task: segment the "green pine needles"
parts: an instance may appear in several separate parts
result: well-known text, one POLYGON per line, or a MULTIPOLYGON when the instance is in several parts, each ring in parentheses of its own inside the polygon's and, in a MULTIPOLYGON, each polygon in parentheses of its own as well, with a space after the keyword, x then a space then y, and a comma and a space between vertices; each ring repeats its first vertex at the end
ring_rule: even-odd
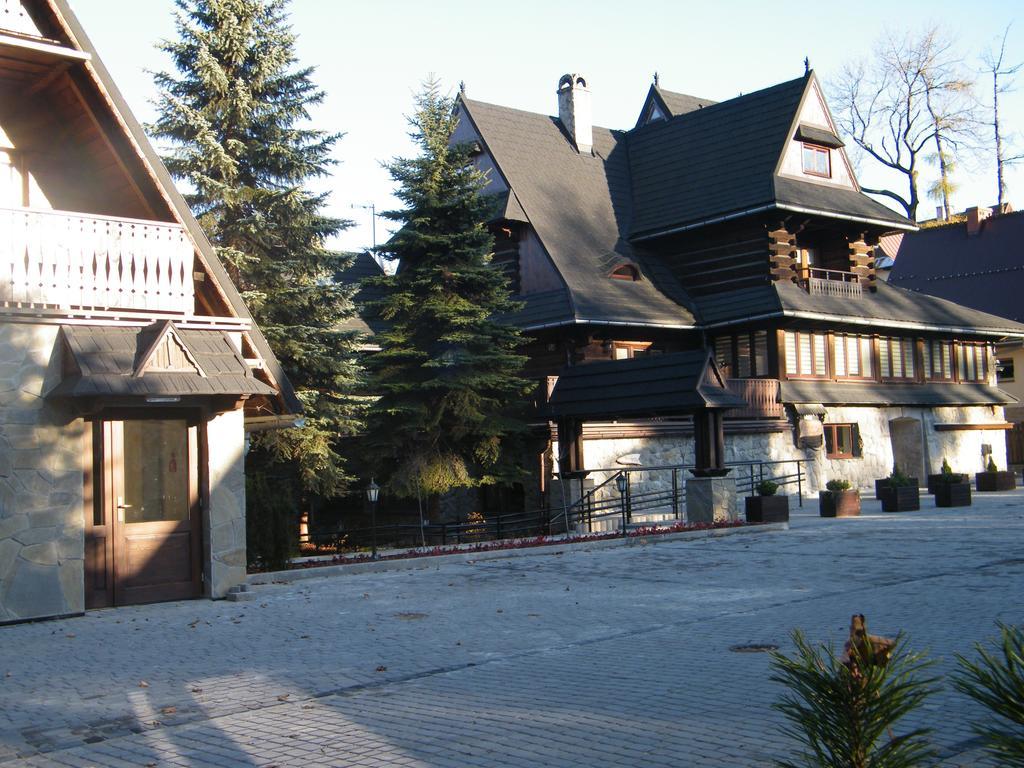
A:
POLYGON ((972 661, 958 654, 960 673, 954 680, 954 687, 986 707, 995 718, 984 722, 975 722, 974 729, 984 741, 997 766, 1024 767, 1024 628, 999 624, 1001 634, 1000 641, 990 650, 979 644, 975 645, 979 659, 972 661))
POLYGON ((358 402, 348 395, 355 390, 357 375, 352 334, 338 331, 338 322, 352 314, 351 290, 336 285, 332 277, 347 265, 349 257, 325 248, 325 241, 350 224, 321 213, 327 197, 305 189, 310 180, 327 175, 333 161, 329 155, 340 135, 307 128, 309 110, 325 96, 312 81, 313 69, 297 66, 294 36, 288 25, 286 0, 177 0, 177 40, 165 42, 159 47, 171 57, 175 71, 157 73, 159 118, 149 131, 171 149, 164 161, 173 175, 191 188, 188 201, 289 377, 304 407, 305 427, 256 434, 248 468, 296 481, 307 492, 331 496, 344 490, 347 479, 338 443, 358 428, 358 402))
POLYGON ((851 649, 849 663, 837 657, 831 646, 813 647, 798 629, 792 634, 797 653, 791 658, 779 653, 773 654, 773 679, 787 687, 787 694, 775 706, 788 720, 786 732, 805 747, 797 759, 778 762, 784 768, 909 768, 922 765, 933 755, 926 738, 929 729, 917 728, 896 736, 892 730, 898 721, 918 707, 932 691, 933 679, 921 679, 921 671, 929 665, 922 655, 904 651, 902 638, 897 638, 894 653, 884 658, 876 658, 869 642, 864 650, 851 649))
POLYGON ((481 193, 488 179, 473 165, 471 147, 451 142, 458 121, 454 100, 441 94, 438 83, 431 81, 417 97, 410 132, 420 151, 416 157, 395 159, 388 166, 404 208, 384 214, 401 226, 384 249, 388 258, 398 262, 397 274, 376 280, 386 293, 378 308, 390 328, 379 337, 382 350, 372 358, 373 388, 381 396, 370 411, 368 443, 378 477, 387 477, 389 490, 400 496, 437 495, 455 488, 509 481, 518 477, 515 458, 517 441, 526 430, 519 413, 531 384, 518 375, 526 358, 516 351, 522 342, 516 328, 496 322, 496 316, 516 309, 505 277, 489 263, 493 239, 485 224, 493 216, 493 202, 481 193))

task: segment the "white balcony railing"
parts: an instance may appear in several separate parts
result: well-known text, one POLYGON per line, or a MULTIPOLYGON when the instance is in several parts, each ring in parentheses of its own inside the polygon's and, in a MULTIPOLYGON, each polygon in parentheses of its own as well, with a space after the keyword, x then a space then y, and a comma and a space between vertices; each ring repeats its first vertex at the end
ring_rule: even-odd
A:
POLYGON ((48 210, 0 208, 0 307, 25 309, 158 311, 191 315, 195 311, 193 277, 193 247, 181 225, 48 210))
POLYGON ((810 268, 803 284, 810 295, 833 296, 851 298, 858 298, 863 296, 863 288, 856 274, 844 271, 810 268))

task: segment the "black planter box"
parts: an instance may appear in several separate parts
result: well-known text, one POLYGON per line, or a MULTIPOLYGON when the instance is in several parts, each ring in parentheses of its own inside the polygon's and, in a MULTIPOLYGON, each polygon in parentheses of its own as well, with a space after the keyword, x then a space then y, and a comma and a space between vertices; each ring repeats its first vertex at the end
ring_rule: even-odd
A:
POLYGON ((842 517, 859 516, 861 509, 861 503, 859 491, 855 489, 833 492, 828 490, 819 492, 819 513, 821 517, 842 517))
POLYGON ((935 495, 935 499, 936 507, 956 507, 971 506, 971 487, 969 482, 959 482, 955 483, 941 483, 936 486, 935 495))
POLYGON ((1011 471, 1003 471, 989 472, 984 472, 976 473, 975 477, 976 487, 977 491, 998 491, 1013 490, 1016 486, 1016 480, 1015 473, 1011 471))
MULTIPOLYGON (((937 493, 937 488, 941 485, 945 484, 945 475, 941 473, 937 474, 931 474, 927 475, 927 493, 932 494, 937 493)), ((970 484, 970 476, 967 474, 954 473, 954 477, 959 477, 963 483, 970 484)))
MULTIPOLYGON (((876 498, 881 499, 884 489, 888 488, 889 482, 889 478, 884 478, 875 480, 875 494, 876 498)), ((915 477, 910 477, 908 480, 909 484, 916 488, 919 486, 919 480, 915 477)))
POLYGON ((915 511, 920 509, 920 500, 919 489, 916 484, 911 486, 903 486, 895 487, 887 486, 883 488, 881 494, 882 508, 883 512, 894 512, 915 511))
POLYGON ((747 522, 754 523, 764 523, 789 522, 789 503, 788 496, 782 495, 780 496, 754 496, 745 498, 745 514, 747 522))

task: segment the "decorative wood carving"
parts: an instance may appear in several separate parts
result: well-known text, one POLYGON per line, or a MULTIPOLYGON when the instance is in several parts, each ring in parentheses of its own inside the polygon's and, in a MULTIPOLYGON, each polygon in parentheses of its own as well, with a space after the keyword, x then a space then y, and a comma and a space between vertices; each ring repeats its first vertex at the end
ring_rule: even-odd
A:
POLYGON ((856 275, 859 283, 865 288, 874 291, 876 278, 874 253, 873 248, 862 239, 849 242, 849 271, 856 275))
POLYGON ((771 278, 774 282, 785 281, 795 282, 797 278, 797 260, 796 235, 789 233, 784 227, 768 232, 768 247, 770 256, 771 278))

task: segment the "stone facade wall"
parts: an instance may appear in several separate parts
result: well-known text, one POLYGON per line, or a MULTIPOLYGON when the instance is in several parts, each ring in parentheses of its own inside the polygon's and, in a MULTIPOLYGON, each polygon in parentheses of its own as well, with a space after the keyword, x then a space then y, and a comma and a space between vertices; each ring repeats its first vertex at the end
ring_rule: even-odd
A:
MULTIPOLYGON (((1006 467, 1005 441, 1001 431, 975 430, 936 431, 935 424, 970 424, 1003 423, 1002 407, 978 406, 932 408, 910 407, 827 407, 825 423, 856 423, 863 443, 852 459, 827 459, 824 448, 801 448, 796 445, 793 429, 766 433, 726 433, 726 462, 758 462, 803 460, 806 477, 803 493, 814 495, 831 479, 846 479, 851 485, 874 493, 874 480, 890 475, 894 461, 890 423, 901 419, 906 434, 916 434, 920 468, 902 467, 909 474, 939 472, 944 457, 958 471, 973 473, 983 468, 982 444, 991 445, 994 460, 1001 469, 1006 467)), ((591 440, 584 441, 585 467, 617 469, 630 464, 643 466, 692 465, 694 460, 694 442, 691 435, 591 440)), ((671 470, 632 472, 632 491, 638 493, 670 490, 673 482, 671 470)), ((598 492, 598 499, 618 499, 617 490, 611 484, 598 492)), ((590 476, 598 486, 613 472, 594 472, 590 476)), ((778 474, 795 472, 795 465, 782 464, 777 468, 778 474)), ((796 485, 780 488, 780 493, 796 494, 796 485)))
POLYGON ((82 613, 84 608, 83 458, 90 454, 83 450, 84 423, 61 408, 43 400, 42 395, 59 375, 59 359, 52 359, 59 326, 5 323, 0 325, 0 622, 82 613))
POLYGON ((246 537, 244 456, 245 448, 244 415, 242 409, 217 415, 206 423, 206 430, 209 460, 209 504, 205 514, 204 540, 206 549, 204 567, 206 595, 210 597, 223 597, 231 587, 246 582, 246 537))

